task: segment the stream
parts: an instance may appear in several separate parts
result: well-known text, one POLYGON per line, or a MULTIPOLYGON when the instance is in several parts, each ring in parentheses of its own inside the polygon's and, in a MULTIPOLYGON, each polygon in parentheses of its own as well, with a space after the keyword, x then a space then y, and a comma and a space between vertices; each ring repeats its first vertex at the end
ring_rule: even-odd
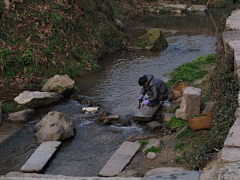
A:
MULTIPOLYGON (((134 38, 144 34, 148 28, 162 28, 169 45, 166 49, 160 52, 120 50, 104 57, 99 64, 104 68, 98 72, 90 72, 80 77, 74 79, 82 95, 88 96, 95 100, 99 101, 104 107, 114 114, 119 114, 120 116, 133 115, 136 113, 138 105, 138 99, 141 88, 138 84, 139 77, 146 73, 151 73, 165 81, 169 80, 168 73, 185 62, 190 62, 199 56, 214 53, 216 38, 216 30, 212 22, 213 18, 218 26, 222 16, 222 10, 211 10, 211 14, 207 13, 200 13, 177 15, 168 15, 143 17, 126 28, 126 33, 130 36, 134 38)), ((50 111, 56 110, 62 112, 72 120, 76 127, 76 136, 63 142, 60 149, 46 169, 44 174, 56 174, 72 176, 97 176, 99 172, 120 145, 120 142, 126 138, 136 133, 147 134, 143 127, 137 124, 133 124, 127 127, 111 126, 101 125, 94 116, 84 114, 80 111, 84 106, 69 98, 65 98, 61 102, 48 106, 36 109, 36 114, 22 129, 0 144, 0 176, 12 171, 18 171, 35 150, 38 146, 33 136, 35 124, 38 122, 50 111)), ((6 97, 6 92, 1 91, 1 96, 6 97)), ((5 129, 8 131, 12 129, 5 129)))

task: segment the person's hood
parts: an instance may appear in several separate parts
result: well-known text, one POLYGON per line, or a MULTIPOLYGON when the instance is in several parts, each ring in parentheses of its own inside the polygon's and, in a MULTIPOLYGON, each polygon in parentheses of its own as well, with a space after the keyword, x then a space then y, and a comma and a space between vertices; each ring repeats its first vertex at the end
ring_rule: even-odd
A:
POLYGON ((145 74, 146 78, 147 76, 147 81, 149 82, 155 77, 151 74, 145 74))

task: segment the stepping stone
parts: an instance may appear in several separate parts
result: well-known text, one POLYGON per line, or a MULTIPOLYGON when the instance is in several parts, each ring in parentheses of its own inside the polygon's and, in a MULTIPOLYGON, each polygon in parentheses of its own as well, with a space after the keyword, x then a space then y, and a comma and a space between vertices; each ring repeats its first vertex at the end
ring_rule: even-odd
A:
POLYGON ((131 160, 136 153, 140 147, 140 143, 134 142, 130 142, 127 141, 123 142, 119 149, 116 151, 107 163, 102 169, 99 173, 99 177, 100 176, 110 177, 115 176, 120 173, 131 160))
POLYGON ((222 150, 222 154, 221 159, 224 161, 229 162, 233 162, 240 161, 240 148, 228 147, 224 147, 222 150))
POLYGON ((145 177, 149 177, 150 176, 163 174, 170 173, 180 172, 184 171, 184 168, 180 167, 159 167, 161 168, 156 168, 149 171, 145 174, 145 177))
POLYGON ((145 106, 141 107, 133 117, 134 120, 137 121, 150 121, 152 120, 154 116, 157 112, 162 106, 161 104, 157 105, 153 106, 155 107, 145 106))
POLYGON ((61 141, 46 141, 42 143, 36 150, 22 167, 20 170, 22 172, 37 172, 37 173, 42 171, 44 167, 60 145, 61 143, 61 141))
POLYGON ((163 174, 156 175, 147 177, 142 179, 143 180, 157 180, 155 179, 164 180, 199 180, 200 178, 200 172, 198 171, 185 171, 181 172, 178 172, 163 174))

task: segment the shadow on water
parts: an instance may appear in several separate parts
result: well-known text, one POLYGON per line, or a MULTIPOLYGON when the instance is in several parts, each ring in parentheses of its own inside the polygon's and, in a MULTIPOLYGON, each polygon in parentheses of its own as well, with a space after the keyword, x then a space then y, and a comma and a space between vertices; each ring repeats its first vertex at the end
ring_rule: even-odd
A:
MULTIPOLYGON (((185 62, 190 62, 199 56, 211 53, 214 53, 214 49, 216 30, 213 25, 208 13, 204 14, 193 14, 177 16, 172 16, 146 17, 128 27, 126 33, 132 36, 136 34, 141 35, 149 28, 164 28, 167 36, 167 40, 169 44, 168 48, 160 52, 138 51, 131 51, 123 50, 110 54, 101 60, 100 64, 103 68, 101 72, 90 73, 75 79, 76 84, 79 88, 82 95, 90 96, 97 100, 101 101, 104 107, 108 109, 112 112, 123 116, 129 114, 134 114, 137 110, 140 88, 137 83, 139 77, 146 73, 150 73, 167 81, 169 78, 166 74, 185 62)), ((81 112, 83 106, 71 99, 64 99, 59 103, 45 107, 36 109, 36 114, 32 121, 27 124, 17 133, 5 141, 0 146, 0 174, 5 174, 11 171, 18 171, 30 156, 37 146, 33 137, 35 124, 46 114, 50 111, 56 110, 62 112, 72 120, 74 121, 76 128, 76 135, 74 138, 64 141, 59 151, 44 173, 50 174, 58 174, 74 176, 96 176, 101 169, 119 146, 119 142, 131 135, 135 133, 146 133, 142 128, 137 125, 129 127, 104 126, 98 123, 95 118, 90 115, 86 115, 81 112)), ((218 11, 215 15, 212 11, 212 16, 215 20, 218 12, 219 20, 222 14, 218 11)))

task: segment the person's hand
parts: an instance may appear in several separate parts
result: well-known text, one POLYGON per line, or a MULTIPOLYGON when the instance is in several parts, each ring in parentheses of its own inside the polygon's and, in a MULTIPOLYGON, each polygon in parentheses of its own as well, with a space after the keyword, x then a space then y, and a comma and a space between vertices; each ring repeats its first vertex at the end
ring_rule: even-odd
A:
POLYGON ((143 94, 140 94, 139 99, 141 99, 142 100, 144 96, 143 94))
POLYGON ((141 103, 141 107, 145 106, 143 105, 148 105, 149 104, 149 100, 145 100, 145 101, 141 103))

